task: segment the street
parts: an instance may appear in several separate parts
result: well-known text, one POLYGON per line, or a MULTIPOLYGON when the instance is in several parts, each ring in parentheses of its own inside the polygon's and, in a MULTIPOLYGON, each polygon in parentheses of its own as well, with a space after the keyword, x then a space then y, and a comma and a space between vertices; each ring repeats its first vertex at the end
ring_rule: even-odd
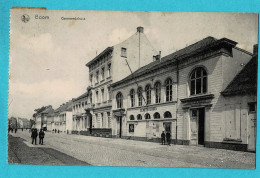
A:
POLYGON ((244 168, 255 169, 255 153, 244 152, 210 148, 192 146, 178 145, 174 145, 168 146, 157 143, 120 139, 95 137, 76 135, 71 135, 46 132, 45 133, 44 145, 32 145, 31 142, 30 133, 24 129, 23 133, 20 129, 17 133, 9 133, 9 163, 28 164, 68 165, 81 165, 104 166, 128 166, 163 167, 180 167, 225 168, 244 168), (30 149, 39 149, 36 151, 30 151, 30 149), (22 154, 23 151, 27 154, 22 154))

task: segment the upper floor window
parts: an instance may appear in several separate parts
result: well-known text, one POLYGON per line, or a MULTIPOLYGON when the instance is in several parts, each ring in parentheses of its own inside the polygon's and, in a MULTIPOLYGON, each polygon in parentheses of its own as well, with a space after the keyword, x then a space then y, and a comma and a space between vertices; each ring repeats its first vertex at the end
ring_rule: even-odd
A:
POLYGON ((121 57, 127 57, 127 49, 125 48, 121 48, 121 57))
POLYGON ((154 112, 154 119, 160 119, 160 115, 157 111, 155 114, 154 112))
POLYGON ((99 101, 98 91, 96 91, 96 103, 100 102, 99 101))
POLYGON ((132 107, 136 106, 135 105, 135 91, 133 88, 130 92, 131 108, 132 107))
POLYGON ((190 82, 189 80, 190 86, 190 95, 194 95, 206 93, 207 91, 207 74, 204 68, 200 67, 199 67, 195 69, 194 69, 191 74, 190 77, 190 82))
POLYGON ((168 111, 167 110, 164 114, 164 118, 172 118, 172 114, 168 111))
POLYGON ((111 73, 111 63, 109 63, 108 66, 108 77, 110 77, 111 73))
POLYGON ((171 79, 167 79, 165 83, 166 85, 166 101, 172 101, 172 80, 171 79))
POLYGON ((155 85, 155 103, 160 103, 161 101, 161 83, 160 82, 156 82, 155 85))
POLYGON ((100 82, 99 81, 99 71, 97 71, 96 74, 96 83, 100 82))
POLYGON ((116 96, 117 108, 122 108, 123 106, 123 96, 121 92, 119 92, 116 96))
POLYGON ((90 78, 90 85, 94 84, 93 83, 93 75, 91 73, 90 78))
POLYGON ((89 96, 90 100, 90 104, 92 104, 92 94, 91 92, 89 96))
POLYGON ((149 113, 146 113, 145 115, 145 119, 151 119, 151 117, 149 113))
POLYGON ((130 120, 135 120, 134 116, 132 115, 130 115, 130 120))
POLYGON ((140 86, 137 91, 138 99, 138 106, 142 106, 142 96, 143 98, 142 93, 142 89, 140 86))
POLYGON ((151 104, 151 86, 149 85, 147 85, 145 89, 146 95, 146 100, 147 104, 151 104))
POLYGON ((105 76, 104 78, 105 75, 104 72, 105 74, 105 70, 104 66, 101 70, 101 80, 104 80, 105 76))
POLYGON ((105 101, 104 98, 104 89, 101 89, 101 102, 105 101))
POLYGON ((137 120, 142 120, 142 115, 140 114, 137 115, 137 120))

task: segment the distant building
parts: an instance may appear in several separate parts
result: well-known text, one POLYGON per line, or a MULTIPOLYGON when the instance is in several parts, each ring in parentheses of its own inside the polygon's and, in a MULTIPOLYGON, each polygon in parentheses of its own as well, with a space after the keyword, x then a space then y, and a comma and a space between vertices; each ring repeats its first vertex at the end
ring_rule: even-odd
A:
POLYGON ((226 38, 218 39, 212 37, 208 37, 204 39, 160 59, 160 58, 137 70, 133 74, 111 84, 112 90, 112 117, 111 121, 113 137, 152 141, 159 142, 161 131, 169 132, 173 143, 189 145, 203 145, 207 147, 211 147, 231 149, 248 150, 250 146, 249 141, 248 134, 254 132, 254 128, 247 126, 254 123, 255 113, 249 114, 255 110, 256 98, 256 78, 250 80, 244 73, 250 74, 250 69, 255 65, 255 69, 251 71, 252 75, 256 75, 256 56, 246 51, 236 47, 236 42, 226 38), (251 80, 255 82, 250 86, 251 80), (242 83, 248 83, 248 87, 242 83))
POLYGON ((83 96, 73 100, 73 117, 75 133, 83 130, 82 134, 90 134, 96 136, 112 137, 112 125, 111 116, 112 102, 111 93, 112 93, 110 85, 114 82, 116 82, 131 74, 128 65, 130 66, 132 71, 134 71, 150 63, 154 60, 154 56, 158 56, 158 53, 151 44, 144 33, 143 27, 138 27, 136 33, 124 41, 112 47, 108 47, 85 65, 89 68, 89 85, 87 91, 83 96))
POLYGON ((33 116, 35 120, 35 128, 39 129, 37 130, 42 129, 46 131, 47 129, 47 118, 48 114, 53 112, 54 110, 50 104, 49 106, 43 107, 35 110, 37 111, 33 116))
POLYGON ((71 133, 72 129, 72 102, 71 100, 67 102, 60 105, 60 107, 56 109, 50 118, 53 118, 53 121, 52 130, 56 130, 56 132, 63 133, 71 133))

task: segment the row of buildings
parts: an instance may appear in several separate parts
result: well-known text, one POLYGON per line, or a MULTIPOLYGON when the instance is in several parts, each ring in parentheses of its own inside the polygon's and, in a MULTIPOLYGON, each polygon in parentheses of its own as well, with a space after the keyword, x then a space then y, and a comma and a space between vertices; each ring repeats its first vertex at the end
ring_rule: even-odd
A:
POLYGON ((89 81, 86 91, 80 96, 62 105, 58 109, 46 108, 35 117, 37 126, 40 120, 40 127, 46 126, 46 130, 57 130, 68 133, 105 137, 111 137, 159 142, 162 131, 170 132, 172 141, 177 144, 194 145, 202 145, 209 147, 248 151, 255 151, 257 86, 257 63, 258 45, 254 46, 253 54, 237 47, 237 42, 225 38, 219 39, 208 37, 171 54, 161 57, 161 52, 156 51, 145 35, 143 27, 138 27, 136 33, 121 43, 107 48, 86 64, 89 70, 89 81))
POLYGON ((11 117, 9 118, 8 119, 8 129, 27 129, 31 128, 32 124, 31 124, 30 120, 29 120, 25 118, 15 117, 11 117))

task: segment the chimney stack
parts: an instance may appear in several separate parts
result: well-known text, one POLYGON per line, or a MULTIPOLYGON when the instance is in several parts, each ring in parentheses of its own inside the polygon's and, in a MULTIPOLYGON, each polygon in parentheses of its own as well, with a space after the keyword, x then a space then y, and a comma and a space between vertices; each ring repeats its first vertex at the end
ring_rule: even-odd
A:
POLYGON ((255 44, 253 47, 253 54, 256 55, 258 54, 258 44, 255 44))
POLYGON ((142 33, 143 33, 144 29, 144 28, 140 26, 138 27, 137 28, 137 32, 142 33))

